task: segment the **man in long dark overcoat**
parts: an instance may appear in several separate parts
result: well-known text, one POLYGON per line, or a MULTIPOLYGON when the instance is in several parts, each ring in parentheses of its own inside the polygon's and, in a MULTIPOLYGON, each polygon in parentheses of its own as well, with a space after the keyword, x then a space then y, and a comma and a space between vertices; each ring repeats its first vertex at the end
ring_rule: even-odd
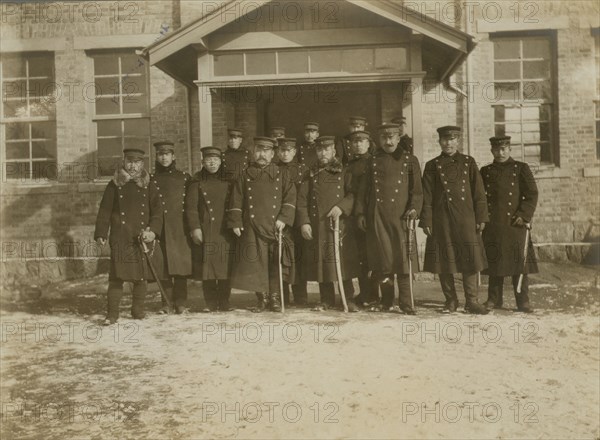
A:
POLYGON ((423 178, 423 208, 421 214, 420 226, 427 236, 425 253, 424 270, 438 274, 445 299, 444 312, 454 312, 459 305, 454 282, 454 273, 462 273, 465 298, 465 311, 476 314, 485 314, 489 311, 478 301, 477 273, 488 267, 481 234, 489 218, 485 193, 481 176, 474 158, 458 151, 461 129, 455 126, 446 126, 437 128, 442 154, 426 163, 423 178))
POLYGON ((145 151, 135 148, 128 148, 123 151, 124 155, 123 165, 117 169, 113 178, 108 184, 101 200, 95 227, 94 238, 99 245, 103 246, 106 242, 107 238, 111 249, 111 256, 107 297, 107 315, 104 325, 114 324, 119 319, 119 306, 123 291, 123 282, 133 282, 131 315, 135 319, 143 319, 145 315, 144 310, 144 302, 147 289, 147 281, 154 279, 138 241, 140 234, 152 250, 152 257, 159 279, 163 277, 163 268, 162 253, 155 239, 162 231, 162 213, 158 193, 150 187, 150 176, 144 168, 145 151))
POLYGON ((411 259, 413 271, 418 271, 417 246, 412 236, 413 244, 409 249, 408 220, 415 220, 421 211, 423 199, 420 166, 417 158, 399 147, 400 130, 398 124, 385 124, 379 127, 379 148, 370 160, 357 203, 357 213, 359 225, 366 233, 367 260, 370 268, 381 282, 382 299, 381 304, 384 310, 393 309, 394 295, 394 279, 397 275, 399 295, 399 307, 405 314, 416 314, 411 304, 409 271, 409 254, 411 259))
POLYGON ((238 128, 230 128, 228 131, 228 136, 227 147, 222 156, 222 172, 227 179, 232 182, 235 182, 242 172, 248 165, 250 161, 251 154, 249 150, 242 146, 243 142, 243 131, 238 128))
MULTIPOLYGON (((192 177, 186 172, 177 169, 174 145, 172 141, 161 141, 154 144, 156 155, 155 171, 151 176, 151 183, 158 193, 163 220, 163 229, 161 233, 161 247, 166 265, 167 277, 163 284, 167 295, 172 302, 175 311, 178 315, 184 312, 187 299, 187 277, 192 274, 191 261, 191 241, 189 237, 184 215, 186 191, 192 177)), ((163 300, 162 313, 169 313, 167 303, 163 300)))
POLYGON ((359 265, 353 223, 350 217, 353 211, 354 197, 352 190, 352 177, 336 156, 335 136, 321 136, 316 143, 319 163, 310 170, 309 175, 303 182, 298 194, 297 223, 300 227, 304 242, 302 248, 302 279, 319 282, 321 302, 317 309, 335 308, 335 298, 334 281, 338 281, 336 269, 336 252, 334 248, 333 220, 339 219, 340 237, 341 267, 343 284, 350 311, 357 311, 353 298, 354 290, 351 279, 358 275, 359 265))
MULTIPOLYGON (((347 136, 349 142, 352 148, 352 155, 348 167, 348 171, 352 176, 352 181, 353 191, 356 195, 353 217, 357 223, 360 216, 359 209, 364 207, 359 199, 360 189, 364 183, 372 156, 369 152, 371 145, 371 138, 370 133, 363 131, 355 131, 347 136)), ((358 279, 360 291, 356 298, 357 305, 367 306, 370 304, 374 305, 379 302, 379 281, 370 267, 368 263, 368 248, 366 231, 357 224, 355 230, 360 268, 358 279)))
POLYGON ((483 272, 489 275, 488 298, 485 305, 488 309, 501 308, 503 304, 503 283, 505 275, 511 277, 518 310, 527 313, 533 312, 528 295, 528 273, 538 273, 533 244, 530 238, 527 242, 527 257, 525 261, 526 228, 530 225, 536 209, 538 197, 538 189, 533 175, 527 163, 514 160, 511 156, 510 136, 490 137, 491 151, 494 157, 493 163, 482 168, 481 172, 487 197, 490 220, 483 232, 483 240, 485 245, 489 268, 483 272), (521 293, 516 291, 521 273, 522 277, 521 293))
POLYGON ((214 147, 201 148, 203 169, 195 174, 186 194, 186 215, 192 239, 199 252, 194 252, 193 267, 194 276, 201 279, 204 297, 206 304, 204 311, 228 311, 232 310, 229 302, 231 290, 230 286, 231 266, 232 259, 231 254, 235 246, 235 238, 231 230, 226 227, 225 214, 229 204, 231 185, 222 173, 221 164, 221 151, 214 147))
MULTIPOLYGON (((284 137, 277 140, 276 151, 278 161, 277 163, 282 173, 288 177, 293 183, 298 191, 303 180, 306 176, 308 171, 307 167, 299 162, 296 155, 297 151, 297 142, 295 138, 288 138, 284 137)), ((301 279, 302 256, 301 247, 303 239, 300 232, 299 227, 293 227, 291 232, 294 243, 295 256, 291 269, 293 273, 294 284, 291 287, 293 294, 294 306, 305 307, 308 301, 307 288, 307 281, 301 279)), ((289 285, 284 285, 284 300, 287 306, 289 302, 289 285)))
POLYGON ((290 276, 290 269, 294 256, 293 244, 288 229, 293 225, 296 207, 296 188, 290 179, 273 163, 275 139, 266 137, 254 137, 254 161, 242 173, 233 186, 231 200, 227 214, 227 227, 231 229, 237 237, 236 250, 231 287, 256 292, 258 303, 256 311, 261 311, 268 307, 275 312, 281 310, 279 280, 279 269, 278 234, 282 233, 284 237, 282 261, 282 275, 285 282, 294 283, 290 276))

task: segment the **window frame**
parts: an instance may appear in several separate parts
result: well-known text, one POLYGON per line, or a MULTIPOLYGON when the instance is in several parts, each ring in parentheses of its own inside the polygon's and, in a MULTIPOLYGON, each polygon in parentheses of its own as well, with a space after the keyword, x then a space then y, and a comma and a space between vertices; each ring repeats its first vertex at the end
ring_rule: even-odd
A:
MULTIPOLYGON (((559 129, 560 125, 559 114, 558 61, 558 43, 556 30, 532 30, 530 31, 511 31, 490 33, 490 42, 492 45, 499 40, 516 40, 521 41, 520 46, 520 57, 522 54, 522 40, 530 38, 538 38, 542 37, 548 39, 549 45, 550 81, 551 100, 540 99, 528 101, 522 98, 522 89, 518 100, 499 100, 493 103, 491 107, 502 106, 506 108, 515 107, 520 107, 522 112, 523 107, 529 107, 536 104, 541 106, 545 104, 551 106, 550 138, 551 138, 549 150, 551 157, 550 162, 543 162, 540 156, 540 162, 535 165, 542 168, 547 167, 560 167, 560 146, 559 129)), ((514 81, 516 80, 496 80, 495 73, 495 64, 497 60, 494 48, 492 47, 491 65, 492 79, 492 83, 514 81)), ((526 81, 523 77, 523 58, 520 58, 520 77, 518 81, 521 86, 526 81)), ((522 135, 520 145, 522 153, 522 159, 524 159, 525 147, 523 140, 522 135)), ((495 129, 497 124, 494 116, 493 124, 495 129)), ((523 125, 521 125, 521 136, 523 133, 523 125)))
MULTIPOLYGON (((86 51, 90 66, 92 81, 96 84, 96 78, 106 78, 115 77, 115 75, 96 75, 94 61, 95 57, 109 55, 118 56, 118 63, 119 69, 117 78, 119 83, 119 109, 121 113, 117 114, 97 114, 96 109, 96 100, 100 97, 105 98, 115 95, 96 95, 94 91, 94 97, 89 104, 92 124, 93 128, 91 131, 91 141, 93 146, 95 166, 95 173, 94 180, 102 182, 110 180, 113 175, 100 175, 100 162, 99 147, 98 122, 107 121, 117 121, 121 123, 121 145, 124 149, 126 138, 124 125, 127 120, 147 120, 149 123, 149 130, 147 136, 147 147, 146 151, 148 160, 146 167, 148 171, 152 158, 152 135, 151 112, 150 66, 146 60, 139 67, 145 69, 145 111, 136 113, 122 113, 123 109, 123 102, 124 98, 131 95, 122 93, 123 77, 129 77, 128 73, 122 71, 122 55, 134 55, 141 59, 136 53, 137 48, 133 47, 129 48, 120 48, 115 48, 92 50, 86 51)), ((122 154, 118 156, 110 156, 115 159, 122 157, 122 154)), ((117 136, 104 136, 101 138, 109 138, 117 136)))
POLYGON ((57 115, 56 100, 51 98, 53 94, 32 96, 28 93, 30 80, 49 79, 48 84, 56 84, 56 55, 54 51, 34 50, 36 51, 4 52, 0 58, 0 86, 2 90, 5 81, 3 64, 7 57, 20 57, 25 59, 25 77, 10 77, 9 81, 20 80, 25 80, 26 89, 23 101, 23 94, 19 97, 10 100, 26 102, 27 109, 31 110, 31 101, 40 102, 46 97, 48 102, 53 106, 49 116, 5 117, 4 108, 5 99, 9 100, 3 96, 0 105, 0 136, 3 146, 0 150, 0 159, 2 163, 2 183, 10 185, 20 184, 31 185, 51 185, 59 183, 58 162, 57 115), (28 159, 7 159, 7 144, 13 142, 6 139, 7 133, 7 124, 16 123, 27 124, 28 137, 14 142, 28 142, 28 159), (45 140, 50 138, 34 138, 32 125, 38 122, 49 122, 53 124, 54 137, 50 139, 53 143, 55 158, 33 158, 33 143, 41 139, 45 140), (30 59, 37 56, 41 56, 49 58, 51 62, 51 76, 29 76, 29 69, 30 59), (19 177, 9 179, 7 175, 7 167, 8 163, 29 164, 29 172, 27 177, 19 171, 19 177), (56 176, 49 178, 47 170, 43 174, 36 174, 34 164, 37 162, 54 162, 53 168, 57 171, 56 176))

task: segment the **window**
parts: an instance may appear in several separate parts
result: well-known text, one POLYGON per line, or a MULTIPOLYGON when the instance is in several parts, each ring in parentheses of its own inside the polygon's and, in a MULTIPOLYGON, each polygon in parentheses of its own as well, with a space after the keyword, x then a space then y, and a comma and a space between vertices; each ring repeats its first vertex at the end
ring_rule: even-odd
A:
POLYGON ((598 29, 594 29, 595 49, 595 60, 596 82, 596 89, 595 110, 595 126, 596 148, 596 155, 597 159, 600 159, 600 28, 596 28, 598 29))
POLYGON ((558 164, 557 144, 557 133, 555 65, 556 65, 555 42, 553 35, 541 35, 497 37, 493 38, 494 52, 494 84, 495 100, 494 109, 495 135, 510 135, 512 139, 513 154, 526 162, 534 164, 558 164))
POLYGON ((3 151, 4 175, 7 180, 57 180, 57 161, 56 140, 54 55, 50 53, 19 53, 17 54, 3 54, 0 62, 1 66, 0 73, 2 92, 1 120, 4 127, 4 147, 3 151))
MULTIPOLYGON (((132 51, 106 54, 104 53, 93 55, 94 69, 95 95, 95 118, 97 133, 97 151, 98 173, 100 177, 113 175, 116 167, 120 164, 122 157, 122 150, 127 147, 135 147, 143 149, 149 157, 150 145, 150 124, 147 64, 132 51)), ((149 164, 147 158, 146 168, 149 164)))
POLYGON ((226 79, 228 77, 292 75, 304 77, 308 74, 382 74, 408 72, 408 52, 406 47, 393 47, 374 47, 296 50, 248 51, 244 53, 216 53, 212 55, 213 63, 212 70, 214 78, 226 79))

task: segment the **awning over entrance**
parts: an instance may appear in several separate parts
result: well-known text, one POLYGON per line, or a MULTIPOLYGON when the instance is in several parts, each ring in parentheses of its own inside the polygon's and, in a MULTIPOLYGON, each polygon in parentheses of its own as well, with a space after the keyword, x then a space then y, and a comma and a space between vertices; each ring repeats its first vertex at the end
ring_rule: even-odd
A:
POLYGON ((222 87, 248 85, 258 81, 262 85, 272 83, 366 82, 403 80, 426 76, 439 80, 445 79, 474 47, 473 37, 394 1, 386 0, 342 0, 323 2, 294 2, 263 0, 246 1, 235 0, 224 2, 197 19, 144 49, 142 53, 150 62, 174 78, 190 86, 200 83, 212 87, 222 87))

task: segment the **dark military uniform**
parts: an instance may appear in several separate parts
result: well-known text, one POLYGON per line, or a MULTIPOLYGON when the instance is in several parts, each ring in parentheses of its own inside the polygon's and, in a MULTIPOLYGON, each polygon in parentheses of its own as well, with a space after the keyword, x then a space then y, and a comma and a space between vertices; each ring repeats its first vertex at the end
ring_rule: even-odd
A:
POLYGON ((527 274, 538 272, 532 240, 528 241, 527 262, 524 261, 524 251, 526 235, 526 227, 518 227, 511 224, 516 217, 520 217, 527 223, 531 222, 537 205, 538 191, 533 174, 526 163, 509 158, 504 162, 495 162, 482 168, 481 173, 486 190, 490 220, 483 232, 483 236, 489 267, 484 273, 489 275, 488 303, 493 306, 502 307, 502 300, 503 278, 511 275, 513 283, 518 308, 528 304, 528 285, 527 274), (520 295, 516 291, 519 274, 524 274, 520 295))
POLYGON ((297 158, 299 163, 308 169, 312 168, 318 164, 318 160, 316 152, 316 143, 303 142, 298 148, 297 158))
MULTIPOLYGON (((292 287, 294 298, 295 305, 306 305, 307 301, 307 286, 306 281, 302 279, 300 271, 302 264, 302 237, 298 227, 293 227, 291 233, 294 244, 294 260, 291 269, 290 278, 294 280, 292 287)), ((308 169, 294 158, 290 163, 277 162, 283 176, 286 176, 295 186, 298 193, 301 183, 308 173, 308 169)), ((289 304, 289 286, 284 286, 284 301, 289 304)))
POLYGON ((467 304, 477 304, 476 273, 488 267, 481 235, 477 231, 477 225, 488 221, 487 203, 482 180, 476 162, 472 157, 457 152, 451 156, 443 153, 426 164, 423 177, 423 190, 424 200, 421 214, 420 227, 432 229, 432 235, 427 238, 425 253, 424 271, 439 274, 443 292, 446 298, 446 303, 457 302, 453 273, 462 273, 467 304))
POLYGON ((192 178, 188 173, 178 170, 174 162, 168 167, 164 167, 157 162, 155 171, 151 176, 151 181, 159 196, 161 212, 163 217, 163 229, 160 235, 163 253, 167 270, 167 278, 164 284, 167 295, 172 298, 175 307, 183 307, 187 298, 187 277, 192 274, 191 259, 191 245, 185 220, 185 204, 186 190, 192 178))
POLYGON ((360 188, 364 185, 364 181, 367 177, 367 171, 371 157, 370 152, 360 156, 354 155, 350 161, 348 168, 348 172, 352 177, 352 181, 353 191, 357 196, 354 207, 353 218, 355 222, 355 230, 360 269, 358 279, 360 291, 356 301, 361 304, 379 301, 379 283, 375 275, 368 276, 372 273, 368 263, 367 244, 367 233, 361 230, 356 223, 360 207, 365 205, 359 202, 358 198, 362 192, 360 188))
POLYGON ((235 236, 227 227, 225 220, 225 212, 229 205, 231 184, 224 178, 220 170, 212 174, 203 169, 195 175, 186 195, 186 214, 190 232, 198 229, 202 230, 203 241, 201 246, 194 246, 198 252, 194 252, 194 277, 203 280, 203 291, 208 310, 229 310, 230 284, 232 253, 235 247, 235 236))
MULTIPOLYGON (((370 269, 379 275, 398 275, 398 281, 400 306, 405 309, 411 306, 408 255, 411 256, 413 271, 418 271, 418 262, 416 245, 409 251, 407 220, 405 216, 410 210, 415 210, 417 214, 421 211, 423 200, 419 160, 405 151, 398 148, 390 155, 381 149, 370 159, 357 204, 357 215, 365 215, 367 227, 366 238, 367 258, 370 269)), ((393 285, 382 285, 382 306, 390 308, 393 304, 394 292, 393 285)))
POLYGON ((354 292, 352 280, 359 272, 359 262, 355 239, 354 222, 350 217, 352 213, 354 204, 354 194, 352 190, 352 176, 338 160, 323 167, 318 166, 311 169, 309 176, 302 184, 298 196, 297 225, 301 226, 307 224, 311 225, 313 238, 309 240, 304 240, 302 247, 302 279, 320 282, 321 302, 331 307, 335 306, 335 294, 333 282, 338 281, 337 277, 334 250, 334 236, 331 222, 327 215, 334 206, 338 206, 344 214, 340 218, 340 244, 342 277, 344 281, 344 288, 346 296, 351 300, 354 292))
MULTIPOLYGON (((281 171, 278 166, 272 163, 263 168, 253 162, 242 173, 239 179, 235 182, 227 215, 227 228, 243 228, 242 234, 237 240, 231 287, 259 293, 269 292, 272 301, 278 301, 279 284, 278 263, 278 244, 275 227, 276 220, 280 220, 289 226, 293 226, 296 206, 296 187, 281 171)), ((293 259, 293 243, 287 230, 284 235, 283 258, 283 279, 291 284, 290 269, 293 259)), ((263 298, 259 296, 259 302, 263 298)))
POLYGON ((222 159, 222 171, 225 178, 231 182, 235 182, 239 177, 244 169, 248 166, 250 159, 250 152, 246 149, 242 147, 236 150, 228 148, 223 152, 222 159))
MULTIPOLYGON (((119 318, 119 305, 123 290, 123 281, 133 281, 133 291, 132 316, 137 319, 144 318, 144 300, 147 289, 147 280, 154 278, 141 249, 138 239, 140 232, 148 227, 158 238, 163 228, 159 198, 154 189, 150 187, 150 176, 144 169, 139 179, 133 180, 122 167, 116 173, 114 178, 108 183, 101 200, 95 227, 94 238, 107 238, 111 249, 111 255, 107 304, 107 318, 113 323, 119 318)), ((162 253, 156 240, 153 244, 148 244, 152 251, 153 264, 160 279, 164 276, 162 253)), ((143 151, 139 155, 143 158, 143 151)))

